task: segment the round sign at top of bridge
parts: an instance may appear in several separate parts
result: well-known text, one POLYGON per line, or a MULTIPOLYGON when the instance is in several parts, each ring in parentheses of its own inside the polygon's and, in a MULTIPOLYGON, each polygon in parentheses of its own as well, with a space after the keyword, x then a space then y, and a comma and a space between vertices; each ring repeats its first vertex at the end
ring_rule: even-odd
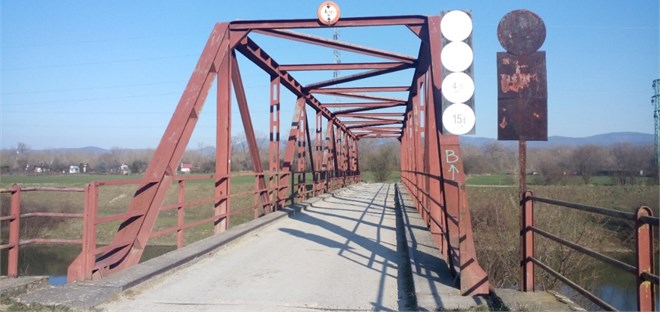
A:
POLYGON ((324 1, 319 7, 317 11, 318 18, 321 23, 329 26, 335 24, 339 20, 340 14, 340 10, 337 4, 331 1, 324 1))
POLYGON ((506 14, 501 20, 498 26, 497 32, 499 41, 503 48, 508 52, 515 55, 528 55, 538 50, 542 45, 545 40, 546 34, 546 28, 542 19, 536 14, 527 10, 515 10, 506 14))
POLYGON ((468 38, 472 31, 472 21, 470 17, 467 13, 458 10, 454 10, 447 13, 443 16, 440 24, 440 28, 442 35, 446 38, 451 41, 462 41, 468 38))

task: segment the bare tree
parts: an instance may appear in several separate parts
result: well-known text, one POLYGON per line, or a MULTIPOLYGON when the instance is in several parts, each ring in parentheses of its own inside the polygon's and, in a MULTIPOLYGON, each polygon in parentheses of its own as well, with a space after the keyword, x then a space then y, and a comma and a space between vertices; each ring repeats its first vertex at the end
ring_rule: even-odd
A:
POLYGON ((585 184, 589 184, 592 176, 600 169, 602 169, 606 161, 606 153, 602 148, 594 145, 588 145, 584 146, 581 146, 572 151, 571 156, 571 162, 577 174, 581 176, 585 184))

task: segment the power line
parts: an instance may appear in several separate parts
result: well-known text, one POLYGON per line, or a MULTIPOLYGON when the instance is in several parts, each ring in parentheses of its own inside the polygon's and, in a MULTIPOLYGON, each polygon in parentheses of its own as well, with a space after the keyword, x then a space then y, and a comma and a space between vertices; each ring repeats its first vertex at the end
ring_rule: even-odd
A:
POLYGON ((70 99, 66 100, 44 101, 35 102, 27 103, 11 103, 9 104, 3 103, 3 106, 19 106, 30 105, 45 104, 60 103, 75 102, 96 101, 109 100, 120 99, 135 98, 144 97, 159 96, 176 94, 180 94, 180 92, 168 92, 166 93, 148 94, 128 96, 108 97, 97 98, 77 99, 72 100, 70 99))
POLYGON ((99 90, 106 89, 110 89, 132 87, 137 87, 157 85, 178 83, 185 82, 185 80, 180 80, 176 81, 155 82, 151 83, 131 84, 122 85, 106 86, 101 86, 82 88, 60 89, 43 90, 27 91, 22 91, 6 92, 0 93, 2 95, 32 94, 51 93, 63 92, 80 91, 99 90))
POLYGON ((82 63, 66 64, 62 64, 42 66, 26 67, 6 68, 2 68, 2 72, 13 71, 40 69, 53 68, 72 67, 93 65, 106 64, 111 64, 133 62, 140 62, 147 61, 160 60, 180 58, 184 58, 193 56, 191 53, 186 55, 181 55, 158 57, 153 57, 136 59, 116 60, 109 61, 91 62, 82 63))

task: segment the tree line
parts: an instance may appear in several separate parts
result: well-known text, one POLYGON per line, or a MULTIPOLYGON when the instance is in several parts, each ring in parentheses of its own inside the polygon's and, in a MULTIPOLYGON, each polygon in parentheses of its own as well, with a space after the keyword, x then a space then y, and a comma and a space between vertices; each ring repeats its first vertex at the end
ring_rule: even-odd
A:
MULTIPOLYGON (((527 168, 529 174, 536 174, 547 184, 559 183, 565 176, 580 176, 585 184, 589 184, 596 175, 609 175, 620 184, 633 184, 638 176, 658 177, 658 166, 654 159, 653 145, 636 145, 623 143, 607 146, 590 145, 580 146, 564 146, 537 148, 529 148, 527 152, 527 168)), ((19 143, 15 149, 7 149, 0 151, 0 167, 2 174, 14 174, 39 173, 43 174, 68 173, 71 165, 87 168, 85 173, 108 174, 118 174, 123 164, 134 174, 144 173, 154 153, 154 149, 124 149, 116 147, 104 152, 87 151, 82 149, 68 150, 64 149, 42 150, 32 150, 26 143, 19 143)), ((517 149, 496 141, 482 145, 462 145, 462 151, 465 173, 469 175, 486 174, 516 174, 518 162, 517 149)), ((361 171, 371 171, 379 181, 387 180, 391 172, 400 169, 400 144, 396 139, 359 140, 359 162, 361 171)), ((192 173, 213 173, 215 166, 215 147, 198 144, 197 148, 190 148, 185 152, 182 162, 192 164, 192 173)), ((242 136, 232 138, 231 171, 253 171, 253 164, 247 144, 242 136)), ((260 161, 265 171, 269 168, 268 158, 269 138, 258 138, 257 143, 260 153, 260 161)), ((307 170, 311 171, 312 166, 307 154, 307 170)), ((281 155, 283 158, 285 145, 281 142, 281 155)), ((314 151, 314 141, 311 145, 314 151)))

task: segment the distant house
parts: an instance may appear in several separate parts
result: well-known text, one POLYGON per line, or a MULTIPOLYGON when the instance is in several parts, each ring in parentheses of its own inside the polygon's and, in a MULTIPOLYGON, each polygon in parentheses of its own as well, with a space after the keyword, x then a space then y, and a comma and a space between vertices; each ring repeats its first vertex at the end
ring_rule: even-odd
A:
POLYGON ((79 174, 80 172, 80 167, 77 165, 70 165, 69 172, 71 174, 79 174))
POLYGON ((124 164, 123 163, 120 167, 120 173, 124 175, 128 175, 132 173, 128 165, 124 164))
POLYGON ((180 168, 180 172, 183 173, 191 173, 192 168, 192 164, 191 163, 185 164, 187 163, 181 163, 180 168))

